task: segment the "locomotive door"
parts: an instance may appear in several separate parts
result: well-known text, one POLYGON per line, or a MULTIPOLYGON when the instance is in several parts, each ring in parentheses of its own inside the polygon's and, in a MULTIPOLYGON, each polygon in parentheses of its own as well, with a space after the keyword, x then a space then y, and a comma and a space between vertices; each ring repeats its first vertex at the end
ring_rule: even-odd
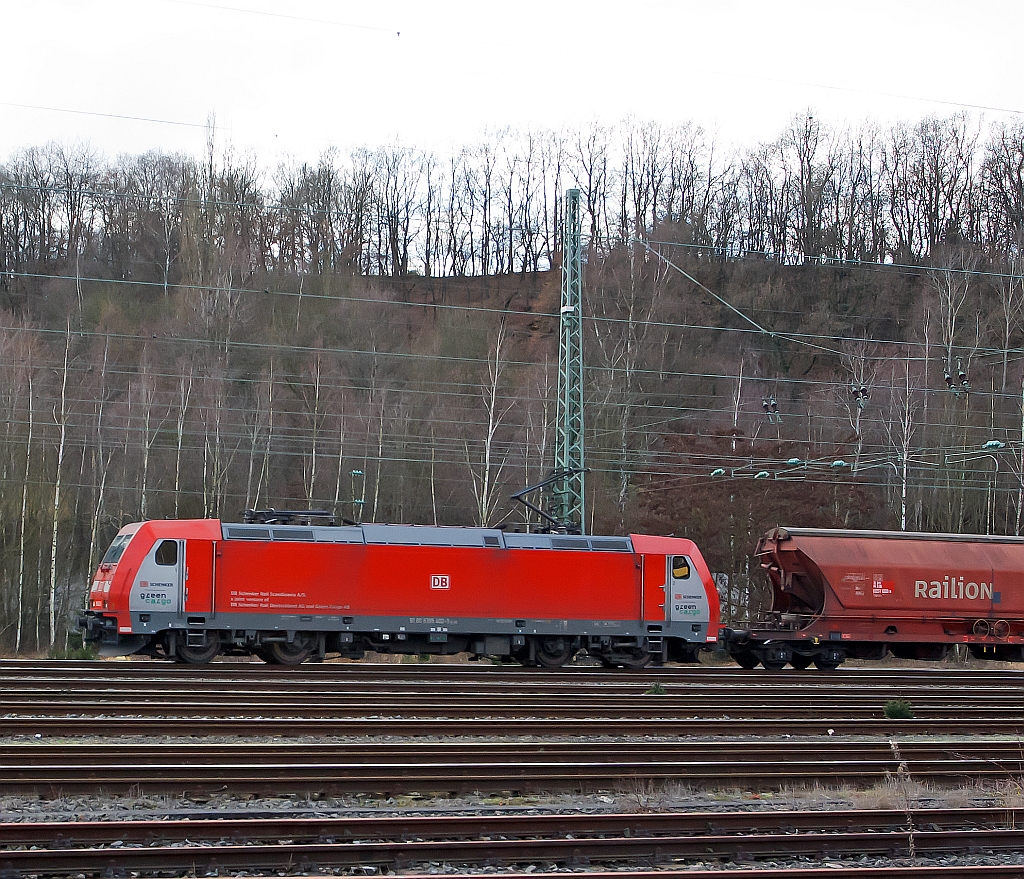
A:
POLYGON ((691 559, 686 556, 679 555, 667 557, 667 614, 670 622, 691 623, 708 622, 710 609, 703 583, 691 559))
POLYGON ((191 540, 187 542, 187 556, 183 550, 183 579, 184 613, 189 614, 212 614, 214 593, 213 582, 214 575, 213 556, 215 543, 211 541, 191 540))

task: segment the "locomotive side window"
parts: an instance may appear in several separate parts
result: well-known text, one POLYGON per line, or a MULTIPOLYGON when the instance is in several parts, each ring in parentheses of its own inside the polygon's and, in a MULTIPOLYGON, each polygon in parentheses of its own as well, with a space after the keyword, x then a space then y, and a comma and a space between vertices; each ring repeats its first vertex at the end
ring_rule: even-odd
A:
POLYGON ((115 537, 107 551, 101 560, 101 564, 112 565, 116 564, 120 558, 131 539, 134 534, 123 534, 115 537))
POLYGON ((674 579, 688 579, 690 575, 690 566, 689 559, 684 556, 674 556, 672 559, 672 575, 674 579))
POLYGON ((178 545, 177 541, 168 539, 162 541, 155 553, 155 560, 156 564, 166 566, 172 566, 177 564, 178 554, 178 545))

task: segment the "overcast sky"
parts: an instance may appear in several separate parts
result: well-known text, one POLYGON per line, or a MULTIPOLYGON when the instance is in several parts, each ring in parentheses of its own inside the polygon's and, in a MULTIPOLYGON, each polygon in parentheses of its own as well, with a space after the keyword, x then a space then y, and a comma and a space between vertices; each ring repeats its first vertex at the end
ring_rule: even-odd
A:
POLYGON ((487 129, 580 127, 594 120, 612 123, 630 115, 669 124, 694 120, 725 146, 775 138, 793 115, 809 109, 834 126, 872 119, 884 123, 969 110, 987 122, 1018 119, 1024 108, 1024 77, 1019 68, 1024 6, 1019 0, 977 0, 973 3, 913 0, 634 0, 614 3, 603 0, 288 0, 2 0, 4 78, 0 82, 0 158, 46 141, 87 141, 108 156, 150 150, 203 152, 206 120, 215 113, 219 142, 254 154, 267 167, 287 156, 311 161, 328 148, 399 143, 444 151, 473 142, 487 129))

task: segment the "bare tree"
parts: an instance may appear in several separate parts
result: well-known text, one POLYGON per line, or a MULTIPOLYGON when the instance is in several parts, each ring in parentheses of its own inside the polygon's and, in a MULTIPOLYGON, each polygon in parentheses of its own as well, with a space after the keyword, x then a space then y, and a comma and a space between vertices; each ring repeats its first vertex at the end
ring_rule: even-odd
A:
POLYGON ((487 361, 487 374, 480 387, 486 421, 484 427, 484 435, 479 452, 471 452, 468 438, 464 443, 464 452, 476 504, 475 513, 476 522, 481 527, 488 527, 500 499, 498 481, 508 462, 508 446, 502 447, 498 441, 498 434, 506 417, 515 405, 515 399, 510 400, 505 396, 502 379, 505 368, 505 354, 506 332, 503 320, 499 327, 487 361))
POLYGON ((175 437, 176 441, 174 479, 174 515, 176 519, 179 515, 181 492, 181 463, 183 446, 193 384, 193 364, 191 360, 186 360, 179 363, 178 368, 177 383, 178 387, 175 437))
POLYGON ((854 473, 858 471, 864 444, 862 423, 865 410, 875 383, 875 376, 879 364, 877 346, 865 340, 845 344, 842 359, 842 363, 850 387, 838 389, 840 407, 844 410, 854 432, 855 454, 852 469, 854 473))
POLYGON ((1024 268, 1020 251, 1013 251, 1010 255, 1005 271, 994 276, 993 282, 1000 306, 1001 356, 1002 373, 1000 390, 1005 393, 1007 381, 1008 359, 1011 341, 1019 329, 1024 315, 1024 279, 1022 275, 1024 268))
POLYGON ((56 404, 52 414, 59 431, 54 482, 52 533, 50 561, 49 600, 49 643, 52 647, 56 640, 57 576, 58 538, 63 468, 65 454, 68 424, 67 382, 69 377, 70 353, 72 335, 70 321, 67 326, 63 364, 60 377, 59 412, 56 404))
POLYGON ((882 421, 889 445, 895 452, 895 461, 887 461, 893 468, 898 482, 900 527, 902 531, 907 531, 908 497, 911 458, 913 451, 913 441, 917 428, 917 391, 911 375, 911 358, 908 351, 902 362, 902 376, 897 376, 897 368, 894 363, 890 379, 889 409, 887 415, 882 421))
POLYGON ((945 349, 945 373, 959 382, 959 377, 954 375, 956 352, 963 328, 963 324, 974 272, 978 259, 976 255, 959 246, 942 251, 938 256, 933 268, 929 270, 929 277, 934 291, 937 296, 942 342, 945 349))

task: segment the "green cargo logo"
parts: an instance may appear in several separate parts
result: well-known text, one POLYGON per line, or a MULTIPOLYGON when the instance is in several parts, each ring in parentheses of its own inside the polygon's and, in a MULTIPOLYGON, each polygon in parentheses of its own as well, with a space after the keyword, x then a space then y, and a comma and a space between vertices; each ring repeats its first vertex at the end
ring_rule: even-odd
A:
POLYGON ((161 607, 171 606, 172 602, 172 598, 170 592, 173 588, 173 584, 169 583, 150 583, 143 580, 140 585, 139 599, 148 606, 161 607), (167 590, 165 591, 155 591, 157 590, 167 590))

